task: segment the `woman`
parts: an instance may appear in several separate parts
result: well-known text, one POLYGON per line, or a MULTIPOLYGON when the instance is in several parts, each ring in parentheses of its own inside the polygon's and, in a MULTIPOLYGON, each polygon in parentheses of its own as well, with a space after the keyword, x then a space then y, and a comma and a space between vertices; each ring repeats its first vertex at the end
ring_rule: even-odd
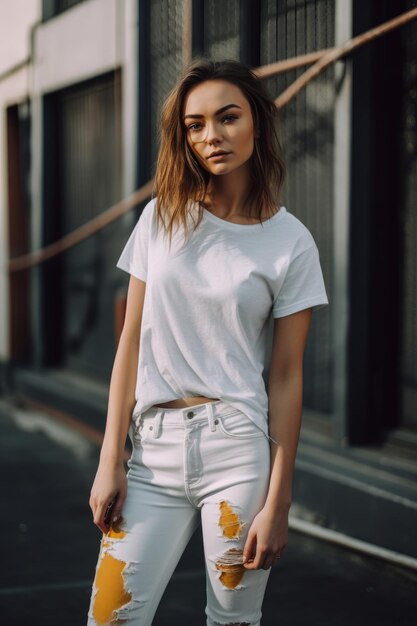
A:
POLYGON ((309 230, 279 202, 285 170, 275 129, 276 108, 254 74, 239 62, 198 60, 188 66, 162 109, 161 142, 156 174, 156 196, 145 207, 116 265, 130 274, 125 321, 112 372, 106 430, 90 501, 95 523, 103 534, 87 623, 150 625, 164 590, 194 530, 202 523, 206 567, 208 624, 260 624, 262 602, 271 567, 277 563, 287 543, 292 479, 302 411, 302 362, 312 311, 328 304, 317 247, 309 230), (134 445, 126 478, 123 461, 124 445, 128 432, 134 445))

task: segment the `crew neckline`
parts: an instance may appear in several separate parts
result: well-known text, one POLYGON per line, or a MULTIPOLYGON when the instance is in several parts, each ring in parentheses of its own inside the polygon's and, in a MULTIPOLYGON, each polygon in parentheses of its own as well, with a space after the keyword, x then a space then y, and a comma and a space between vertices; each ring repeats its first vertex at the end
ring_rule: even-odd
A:
POLYGON ((261 223, 249 224, 240 224, 228 221, 215 215, 205 208, 203 210, 203 215, 205 219, 226 228, 233 230, 257 230, 272 226, 281 219, 287 212, 286 206, 281 206, 279 210, 272 216, 266 220, 261 223))

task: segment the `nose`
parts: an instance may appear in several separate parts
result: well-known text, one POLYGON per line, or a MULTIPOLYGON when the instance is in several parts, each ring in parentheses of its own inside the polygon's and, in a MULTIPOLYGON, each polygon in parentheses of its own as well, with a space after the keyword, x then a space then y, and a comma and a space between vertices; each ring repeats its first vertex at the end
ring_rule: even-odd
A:
POLYGON ((222 136, 219 124, 215 121, 211 122, 207 122, 207 133, 205 139, 206 142, 210 144, 219 144, 222 140, 222 136))

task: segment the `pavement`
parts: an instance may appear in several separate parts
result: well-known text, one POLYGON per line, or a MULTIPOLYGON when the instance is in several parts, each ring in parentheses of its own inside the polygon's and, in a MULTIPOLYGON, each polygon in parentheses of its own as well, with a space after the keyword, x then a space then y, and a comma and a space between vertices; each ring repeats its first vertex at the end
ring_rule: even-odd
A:
MULTIPOLYGON (((88 499, 98 460, 99 437, 74 421, 53 417, 40 410, 17 405, 13 398, 1 398, 0 403, 0 504, 2 513, 0 585, 0 622, 8 626, 82 626, 85 622, 101 534, 92 522, 88 499)), ((417 624, 417 573, 290 529, 288 544, 282 559, 272 571, 264 600, 262 626, 409 626, 417 624)), ((205 580, 201 533, 197 531, 188 546, 167 588, 152 626, 205 626, 205 580)))

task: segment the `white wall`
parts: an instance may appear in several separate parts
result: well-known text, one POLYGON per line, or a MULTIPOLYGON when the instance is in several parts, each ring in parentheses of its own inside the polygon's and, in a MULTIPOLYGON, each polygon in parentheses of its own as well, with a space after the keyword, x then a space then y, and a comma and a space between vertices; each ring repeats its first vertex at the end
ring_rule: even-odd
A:
POLYGON ((30 40, 30 34, 33 24, 39 20, 41 15, 41 0, 2 0, 0 3, 0 75, 29 56, 31 51, 30 40))

